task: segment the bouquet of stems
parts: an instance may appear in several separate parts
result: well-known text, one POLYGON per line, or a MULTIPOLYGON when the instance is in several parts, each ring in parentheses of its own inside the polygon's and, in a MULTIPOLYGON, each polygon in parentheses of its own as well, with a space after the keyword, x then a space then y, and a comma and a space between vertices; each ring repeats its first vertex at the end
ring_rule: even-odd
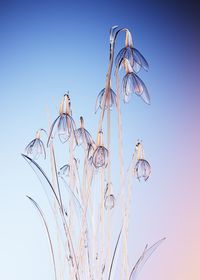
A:
POLYGON ((54 223, 49 224, 45 212, 32 197, 28 197, 40 214, 46 231, 50 247, 54 269, 55 280, 96 280, 111 279, 134 280, 144 264, 165 238, 160 240, 150 247, 147 244, 135 265, 130 266, 128 255, 128 237, 129 215, 131 204, 133 177, 147 181, 151 172, 150 164, 145 158, 142 142, 137 140, 129 167, 125 170, 122 146, 123 142, 122 131, 121 98, 127 104, 133 95, 140 97, 146 104, 150 104, 150 99, 148 91, 144 83, 138 75, 139 70, 148 70, 148 63, 141 53, 134 47, 131 32, 126 28, 115 26, 110 29, 110 46, 109 61, 104 88, 99 93, 96 100, 95 113, 100 110, 96 140, 92 137, 85 126, 83 116, 80 117, 80 124, 78 128, 72 115, 72 107, 69 92, 65 92, 60 104, 59 113, 56 119, 50 126, 48 134, 44 129, 37 130, 35 138, 27 146, 23 156, 33 169, 40 180, 48 199, 54 223), (111 138, 111 111, 114 107, 117 121, 118 151, 117 156, 119 164, 119 172, 113 176, 113 167, 116 168, 116 161, 114 165, 111 157, 112 151, 111 138), (120 33, 125 33, 125 45, 115 57, 116 41, 120 33), (41 157, 49 159, 50 172, 45 172, 43 167, 37 163, 41 157), (111 88, 111 79, 113 75, 115 80, 115 89, 111 88), (42 141, 45 134, 47 135, 47 145, 42 141), (125 71, 125 77, 121 78, 119 71, 125 71), (114 185, 113 181, 116 176, 120 177, 114 185), (60 160, 57 153, 62 149, 60 160))

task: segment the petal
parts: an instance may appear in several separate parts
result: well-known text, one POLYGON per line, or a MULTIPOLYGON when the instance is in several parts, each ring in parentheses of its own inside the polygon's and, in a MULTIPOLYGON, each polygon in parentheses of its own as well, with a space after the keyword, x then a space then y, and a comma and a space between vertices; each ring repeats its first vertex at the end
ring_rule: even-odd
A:
POLYGON ((95 107, 95 114, 97 112, 100 107, 102 110, 102 97, 103 97, 105 92, 105 88, 101 90, 97 97, 95 107))
POLYGON ((143 69, 147 71, 149 70, 149 66, 148 63, 144 57, 137 49, 133 48, 133 52, 134 62, 135 62, 140 65, 143 69))
POLYGON ((135 74, 135 79, 138 86, 139 91, 136 91, 135 93, 140 96, 143 100, 143 101, 149 105, 150 105, 150 97, 147 89, 143 81, 135 74))
POLYGON ((47 147, 48 147, 51 141, 54 137, 53 133, 54 135, 56 131, 54 131, 55 129, 54 130, 55 125, 59 119, 60 118, 60 114, 55 120, 51 126, 51 127, 48 139, 47 143, 47 147))
POLYGON ((115 61, 116 68, 119 69, 122 61, 125 56, 126 51, 126 47, 122 49, 121 49, 117 55, 115 61))

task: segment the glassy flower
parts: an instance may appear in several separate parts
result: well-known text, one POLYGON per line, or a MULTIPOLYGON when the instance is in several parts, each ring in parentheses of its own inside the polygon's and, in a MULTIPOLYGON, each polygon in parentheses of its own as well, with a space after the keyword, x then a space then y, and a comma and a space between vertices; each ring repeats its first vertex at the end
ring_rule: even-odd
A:
POLYGON ((141 142, 138 142, 136 145, 135 149, 137 154, 137 159, 138 159, 135 165, 135 167, 134 171, 136 175, 138 180, 140 181, 141 178, 144 178, 145 182, 149 177, 151 172, 151 167, 148 161, 144 159, 144 150, 142 145, 141 142))
POLYGON ((114 208, 115 204, 115 198, 113 194, 109 194, 111 195, 107 195, 105 199, 104 206, 106 210, 112 210, 110 209, 114 208))
POLYGON ((96 149, 94 151, 92 158, 92 162, 95 168, 105 167, 107 166, 108 158, 108 151, 102 144, 102 132, 101 130, 98 134, 97 145, 96 149))
POLYGON ((123 90, 124 102, 129 102, 130 98, 131 98, 131 94, 135 94, 140 97, 142 98, 145 103, 150 104, 150 97, 147 89, 143 81, 134 73, 129 61, 130 60, 124 59, 123 62, 124 65, 126 70, 126 74, 123 79, 123 90))
POLYGON ((36 132, 36 137, 26 146, 25 151, 27 155, 35 160, 36 160, 41 156, 43 156, 44 159, 46 159, 46 153, 44 145, 41 139, 40 140, 41 133, 43 130, 46 134, 46 131, 43 129, 41 129, 36 132))
POLYGON ((114 208, 115 204, 115 197, 111 192, 112 187, 112 183, 107 183, 105 192, 104 197, 104 206, 106 210, 112 210, 110 209, 114 208))
POLYGON ((136 164, 135 167, 135 169, 136 175, 139 181, 140 181, 141 178, 144 178, 145 182, 149 177, 151 172, 151 168, 149 162, 147 160, 143 159, 139 159, 136 164))
POLYGON ((136 73, 142 68, 148 72, 149 66, 146 60, 143 56, 137 49, 133 47, 133 43, 131 34, 129 30, 127 28, 126 30, 125 48, 121 49, 116 57, 115 61, 116 67, 118 70, 122 65, 122 63, 124 59, 128 59, 133 70, 136 73))
POLYGON ((83 117, 80 117, 80 128, 79 128, 75 130, 75 134, 77 142, 77 145, 81 145, 87 150, 90 145, 94 142, 90 134, 84 127, 84 122, 83 117))
POLYGON ((71 118, 70 99, 68 94, 65 94, 63 97, 60 107, 60 113, 59 115, 53 123, 51 127, 47 143, 47 145, 48 147, 50 143, 54 137, 57 131, 60 140, 63 144, 64 143, 69 139, 71 135, 73 135, 76 141, 75 134, 75 123, 72 117, 71 118))
POLYGON ((116 95, 114 91, 110 88, 109 87, 109 92, 106 92, 105 88, 103 89, 102 89, 98 95, 96 100, 95 113, 97 112, 99 108, 101 109, 103 108, 108 109, 108 108, 112 109, 113 106, 116 106, 116 95))

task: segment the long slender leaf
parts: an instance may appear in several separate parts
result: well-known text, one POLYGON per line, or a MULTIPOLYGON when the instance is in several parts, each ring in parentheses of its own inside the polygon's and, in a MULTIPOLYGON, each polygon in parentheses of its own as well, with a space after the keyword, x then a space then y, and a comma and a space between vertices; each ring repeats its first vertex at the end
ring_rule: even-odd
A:
POLYGON ((36 202, 35 200, 28 196, 27 197, 33 204, 38 211, 43 221, 47 234, 50 246, 51 253, 53 262, 54 270, 55 280, 59 279, 57 278, 56 267, 55 257, 53 248, 53 244, 51 238, 50 232, 45 218, 43 212, 39 206, 36 202))
POLYGON ((110 269, 109 268, 109 273, 108 280, 110 280, 111 276, 112 269, 114 261, 116 254, 117 249, 121 235, 122 231, 122 229, 121 227, 120 233, 119 233, 117 241, 115 247, 113 255, 111 262, 110 269))
POLYGON ((130 274, 129 280, 135 280, 138 272, 142 269, 143 266, 149 258, 153 253, 166 238, 163 238, 157 242, 150 247, 148 249, 148 245, 146 245, 144 250, 142 254, 133 268, 130 274))

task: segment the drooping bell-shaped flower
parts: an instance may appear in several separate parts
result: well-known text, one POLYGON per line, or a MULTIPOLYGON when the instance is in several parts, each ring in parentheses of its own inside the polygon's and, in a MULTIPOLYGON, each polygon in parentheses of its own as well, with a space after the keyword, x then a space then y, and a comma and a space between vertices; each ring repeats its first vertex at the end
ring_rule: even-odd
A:
POLYGON ((98 134, 97 145, 95 150, 94 151, 92 158, 92 162, 95 168, 106 167, 108 162, 108 150, 103 146, 102 141, 102 132, 101 130, 98 134))
POLYGON ((131 94, 135 94, 140 97, 141 97, 144 102, 148 104, 150 104, 150 97, 147 89, 144 83, 134 72, 130 64, 129 60, 125 58, 123 61, 124 66, 126 71, 126 74, 123 79, 123 92, 124 102, 129 102, 130 98, 131 98, 131 94))
POLYGON ((110 209, 114 208, 115 204, 115 198, 114 194, 111 193, 112 189, 112 183, 107 183, 105 192, 104 197, 104 206, 106 210, 112 210, 110 209))
POLYGON ((136 162, 134 171, 137 178, 140 182, 141 177, 142 178, 146 181, 149 177, 151 172, 151 167, 148 161, 144 159, 144 152, 142 144, 139 141, 136 146, 137 158, 137 162, 136 162))
POLYGON ((105 87, 104 89, 101 90, 97 97, 96 102, 95 109, 95 113, 97 112, 99 108, 101 109, 105 108, 103 109, 105 110, 109 108, 112 109, 113 106, 116 106, 116 95, 114 91, 110 88, 106 91, 105 87))
POLYGON ((123 60, 126 59, 128 60, 135 73, 136 73, 142 68, 148 72, 149 66, 146 60, 143 56, 137 49, 133 47, 133 43, 132 36, 129 30, 125 28, 126 32, 125 47, 121 49, 115 59, 116 69, 120 69, 120 68, 122 65, 123 60))
POLYGON ((62 143, 64 143, 73 135, 76 141, 75 134, 75 123, 71 115, 70 100, 69 95, 67 94, 65 94, 62 99, 60 106, 59 116, 56 118, 51 127, 48 139, 47 146, 48 146, 55 136, 56 132, 57 133, 59 138, 62 143))
POLYGON ((44 145, 42 140, 41 139, 41 133, 43 130, 46 134, 46 131, 43 129, 41 129, 36 132, 35 140, 34 138, 27 146, 26 145, 25 152, 26 154, 33 159, 36 160, 41 156, 43 156, 44 160, 46 157, 46 153, 44 145))
POLYGON ((87 150, 89 146, 93 144, 94 141, 93 141, 92 137, 88 131, 84 128, 84 122, 83 117, 80 117, 80 128, 76 129, 75 131, 76 141, 77 139, 77 144, 78 146, 82 145, 84 148, 85 149, 87 150))

